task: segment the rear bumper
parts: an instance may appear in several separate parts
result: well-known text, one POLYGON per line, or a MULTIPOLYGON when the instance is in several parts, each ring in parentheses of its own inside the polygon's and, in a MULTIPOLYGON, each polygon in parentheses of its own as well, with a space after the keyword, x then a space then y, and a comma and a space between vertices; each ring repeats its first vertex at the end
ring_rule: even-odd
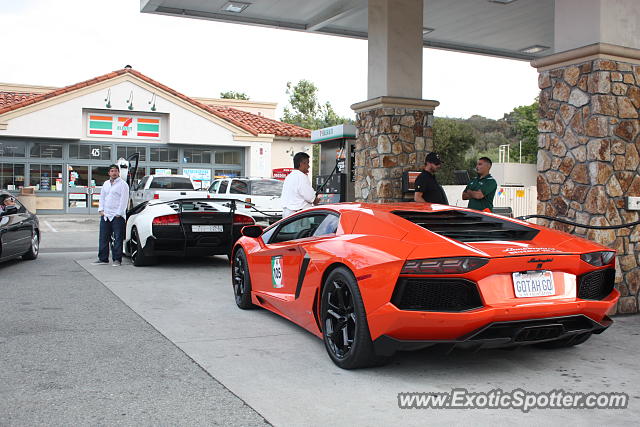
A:
POLYGON ((147 239, 143 252, 146 256, 173 256, 177 257, 188 256, 200 256, 223 255, 228 253, 231 249, 226 241, 218 243, 213 242, 210 244, 201 240, 188 241, 186 242, 182 239, 158 239, 152 236, 147 239))
POLYGON ((588 333, 600 334, 612 324, 612 320, 606 316, 598 323, 584 314, 571 316, 552 317, 537 319, 497 322, 490 323, 456 339, 448 340, 407 340, 399 339, 386 335, 382 335, 374 341, 374 347, 377 354, 384 355, 391 355, 397 351, 403 351, 416 350, 428 347, 437 346, 447 351, 457 348, 473 349, 514 347, 539 343, 574 337, 578 337, 588 333))
MULTIPOLYGON (((434 312, 401 310, 389 302, 367 315, 371 337, 375 341, 384 336, 388 337, 382 341, 421 342, 431 345, 435 343, 456 343, 466 340, 476 332, 492 324, 578 316, 583 316, 603 325, 607 324, 606 317, 616 304, 620 294, 615 290, 602 300, 587 300, 572 298, 550 300, 526 301, 519 304, 498 304, 461 312, 434 312)), ((499 343, 509 345, 509 341, 499 343)))

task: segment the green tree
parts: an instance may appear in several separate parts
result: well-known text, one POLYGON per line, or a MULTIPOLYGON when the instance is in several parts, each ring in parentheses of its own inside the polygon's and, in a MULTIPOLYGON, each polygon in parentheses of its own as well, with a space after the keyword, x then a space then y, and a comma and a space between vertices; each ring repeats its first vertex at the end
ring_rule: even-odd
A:
POLYGON ((339 116, 335 111, 329 101, 322 104, 318 101, 318 88, 310 81, 302 79, 295 86, 288 82, 286 92, 289 97, 289 105, 285 107, 281 121, 314 130, 346 123, 354 123, 351 119, 339 116))
POLYGON ((241 92, 229 91, 225 91, 227 92, 220 92, 220 98, 225 99, 250 100, 249 96, 245 93, 241 92))
POLYGON ((538 138, 538 100, 536 99, 532 105, 516 107, 511 113, 505 115, 504 120, 509 122, 513 125, 512 132, 518 140, 516 146, 511 148, 511 159, 515 161, 519 160, 519 146, 520 140, 522 145, 522 162, 527 163, 535 163, 537 158, 538 146, 537 140, 538 138))
MULTIPOLYGON (((286 92, 289 97, 289 105, 284 108, 283 115, 281 121, 308 129, 314 130, 341 124, 352 124, 353 120, 338 115, 328 101, 322 104, 318 101, 318 88, 311 81, 303 79, 298 82, 295 86, 288 82, 286 92)), ((315 182, 317 176, 320 168, 320 149, 319 144, 314 144, 312 150, 312 182, 315 182)))
POLYGON ((438 179, 441 184, 455 184, 454 170, 468 170, 469 166, 466 155, 470 148, 474 146, 476 139, 473 133, 473 128, 463 120, 444 118, 435 118, 433 125, 433 137, 434 151, 439 153, 444 162, 438 174, 438 179))

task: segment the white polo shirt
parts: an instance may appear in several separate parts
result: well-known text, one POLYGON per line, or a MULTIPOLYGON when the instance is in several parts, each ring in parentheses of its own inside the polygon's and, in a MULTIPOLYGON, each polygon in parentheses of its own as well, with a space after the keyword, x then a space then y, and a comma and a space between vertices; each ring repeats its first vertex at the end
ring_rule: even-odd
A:
POLYGON ((293 211, 297 211, 312 206, 316 196, 315 191, 311 185, 308 175, 295 168, 285 179, 283 185, 281 197, 282 207, 293 211))

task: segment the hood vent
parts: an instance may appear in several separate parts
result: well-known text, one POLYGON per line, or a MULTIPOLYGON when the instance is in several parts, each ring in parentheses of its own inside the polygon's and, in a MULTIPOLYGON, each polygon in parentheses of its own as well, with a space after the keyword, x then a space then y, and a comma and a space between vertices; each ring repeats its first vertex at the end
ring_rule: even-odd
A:
POLYGON ((530 241, 538 234, 539 230, 477 212, 455 211, 430 212, 410 211, 393 211, 392 213, 405 219, 430 231, 455 240, 463 242, 508 241, 530 241))

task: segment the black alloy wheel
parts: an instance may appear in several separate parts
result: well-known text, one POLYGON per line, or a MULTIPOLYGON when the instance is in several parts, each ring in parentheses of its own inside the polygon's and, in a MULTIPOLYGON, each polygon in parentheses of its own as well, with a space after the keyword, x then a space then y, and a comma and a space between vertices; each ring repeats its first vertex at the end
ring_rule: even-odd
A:
POLYGON ((29 250, 21 257, 25 260, 34 260, 38 257, 39 251, 39 236, 38 231, 34 229, 32 233, 29 250))
POLYGON ((238 307, 242 309, 250 309, 255 307, 251 300, 251 282, 246 255, 243 248, 238 248, 233 257, 232 270, 232 282, 235 300, 238 307))
POLYGON ((322 293, 321 310, 321 319, 323 327, 323 338, 327 352, 335 364, 344 369, 354 369, 382 365, 389 361, 391 357, 381 356, 375 354, 362 299, 355 279, 350 271, 343 267, 339 267, 330 273, 325 282, 322 293))
POLYGON ((131 238, 129 243, 131 260, 134 266, 143 266, 153 264, 154 258, 144 255, 142 242, 141 244, 140 240, 139 235, 135 226, 132 230, 131 238))

